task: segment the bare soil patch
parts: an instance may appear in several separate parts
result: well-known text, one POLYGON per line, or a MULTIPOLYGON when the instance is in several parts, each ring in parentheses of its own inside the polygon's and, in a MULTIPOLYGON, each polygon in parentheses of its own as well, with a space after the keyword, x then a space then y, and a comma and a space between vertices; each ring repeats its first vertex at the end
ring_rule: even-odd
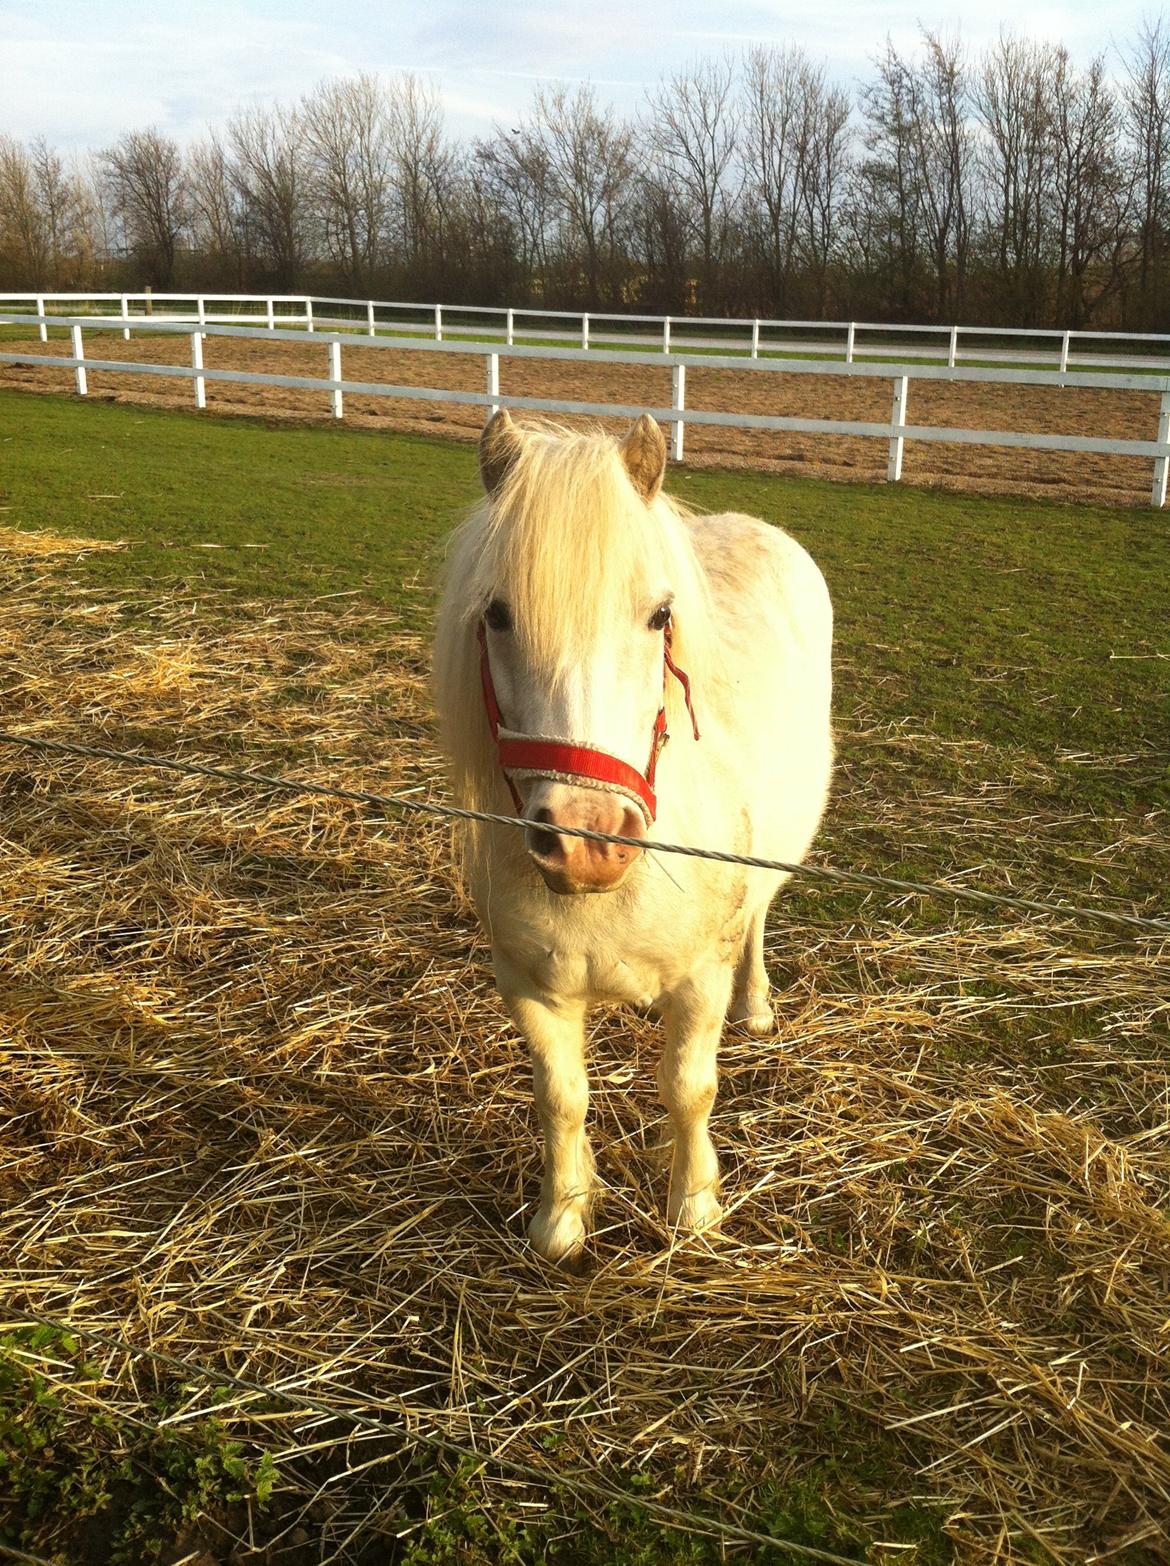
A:
MULTIPOLYGON (((1158 398, 1151 393, 1004 384, 911 382, 907 417, 916 424, 1152 440, 1157 432, 1158 398)), ((958 491, 1128 505, 1147 503, 1152 478, 1150 461, 1112 456, 907 442, 903 480, 958 491)), ((772 415, 882 421, 890 415, 891 382, 843 376, 690 369, 687 400, 694 409, 772 415)), ((695 466, 740 468, 837 480, 876 482, 886 475, 887 445, 880 439, 690 426, 686 433, 686 461, 695 466)), ((540 360, 501 360, 501 391, 507 395, 662 406, 670 401, 670 370, 639 365, 564 363, 540 360)), ((346 379, 477 392, 484 387, 484 360, 480 354, 438 354, 345 347, 342 366, 346 379)), ((344 413, 351 424, 472 440, 483 424, 481 407, 348 394, 344 413)), ((207 368, 317 377, 328 374, 326 346, 210 336, 203 344, 207 368)), ((208 381, 207 404, 213 412, 315 421, 330 418, 329 396, 322 391, 208 381)), ((98 370, 89 372, 89 394, 120 401, 178 408, 193 405, 189 381, 98 370)), ((187 336, 124 339, 114 334, 89 339, 88 351, 96 358, 167 364, 188 364, 190 347, 187 336)), ((50 392, 73 390, 73 372, 58 368, 0 365, 0 385, 50 392)), ((33 340, 20 346, 37 355, 61 354, 62 345, 33 340)))

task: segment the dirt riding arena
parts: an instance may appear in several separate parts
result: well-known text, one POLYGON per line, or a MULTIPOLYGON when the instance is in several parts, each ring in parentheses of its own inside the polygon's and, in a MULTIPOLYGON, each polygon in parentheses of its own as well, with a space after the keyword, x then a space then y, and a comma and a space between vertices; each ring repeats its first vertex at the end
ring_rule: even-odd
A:
MULTIPOLYGON (((906 417, 913 423, 1124 439, 1156 439, 1159 403, 1156 393, 1004 384, 911 381, 906 417)), ((952 490, 1128 505, 1148 503, 1153 466, 1148 460, 1115 456, 906 442, 903 480, 952 490)), ((891 383, 887 379, 688 368, 687 401, 691 409, 885 422, 890 416, 891 383)), ((693 465, 740 468, 849 481, 883 481, 889 445, 882 439, 692 426, 686 429, 686 460, 693 465)), ((501 358, 500 391, 505 395, 662 406, 670 403, 670 373, 666 367, 501 358)), ((482 353, 463 355, 344 347, 343 375, 346 379, 473 391, 483 390, 486 369, 482 353)), ((346 394, 345 415, 351 424, 474 439, 483 423, 482 408, 346 394)), ((206 368, 320 377, 328 375, 327 346, 208 336, 203 344, 206 368)), ((328 392, 207 381, 207 406, 217 413, 314 420, 331 417, 328 392)), ((89 395, 125 402, 192 407, 191 382, 90 370, 89 395)), ((89 335, 86 352, 97 358, 189 365, 190 337, 137 335, 128 342, 115 332, 89 335)), ((75 389, 71 369, 0 365, 0 385, 56 393, 75 389)), ((50 356, 69 352, 59 340, 43 345, 34 338, 19 348, 50 356)))

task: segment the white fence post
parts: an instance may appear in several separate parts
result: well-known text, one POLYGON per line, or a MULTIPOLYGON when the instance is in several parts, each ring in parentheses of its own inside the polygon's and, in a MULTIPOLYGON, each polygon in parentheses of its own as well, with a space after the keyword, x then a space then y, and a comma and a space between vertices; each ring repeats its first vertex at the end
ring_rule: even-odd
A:
POLYGON ((751 355, 753 359, 757 358, 759 353, 759 335, 760 323, 757 318, 752 324, 751 355))
POLYGON ((854 359, 855 337, 856 322, 850 322, 848 328, 845 359, 846 363, 852 363, 854 359))
POLYGON ((512 347, 514 339, 514 310, 510 307, 506 313, 506 344, 512 347))
POLYGON ((443 340, 442 309, 437 303, 434 307, 434 341, 439 342, 443 340))
POLYGON ((582 315, 581 336, 581 348, 586 351, 589 347, 589 328, 590 316, 586 313, 582 315))
POLYGON ((951 329, 949 342, 948 363, 948 368, 954 368, 957 360, 959 327, 955 324, 951 329))
MULTIPOLYGON (((121 309, 121 316, 126 321, 129 317, 129 305, 127 296, 123 294, 120 301, 121 309)), ((123 336, 124 340, 129 341, 131 336, 130 328, 128 326, 123 328, 123 336)))
POLYGON ((82 337, 82 329, 80 325, 71 326, 72 356, 77 362, 75 366, 76 384, 77 393, 81 396, 87 396, 87 375, 84 365, 84 351, 82 337))
MULTIPOLYGON (((1170 474, 1170 457, 1162 456, 1155 459, 1151 500, 1152 506, 1160 509, 1165 505, 1167 493, 1167 481, 1170 474)), ((1170 392, 1163 392, 1161 400, 1157 439, 1161 443, 1170 442, 1170 392)))
POLYGON ((196 409, 203 410, 206 406, 205 378, 200 372, 204 369, 203 358, 203 335, 197 331, 191 334, 192 368, 196 372, 193 378, 195 402, 196 409))
MULTIPOLYGON (((908 388, 908 376, 893 377, 893 400, 890 424, 896 428, 904 428, 908 388)), ((904 435, 896 434, 890 438, 887 478, 891 482, 897 482, 901 479, 904 443, 904 435)))
POLYGON ((313 333, 315 329, 313 311, 313 307, 311 298, 306 298, 305 302, 306 324, 306 329, 308 333, 313 333))
POLYGON ((342 378, 341 363, 341 344, 339 339, 329 342, 329 377, 332 384, 332 409, 333 417, 339 419, 343 418, 343 395, 340 383, 342 378))
POLYGON ((372 336, 376 335, 376 329, 375 308, 374 303, 371 301, 367 303, 367 321, 368 335, 372 336))
MULTIPOLYGON (((1104 387, 1115 384, 1139 385, 1145 395, 1158 393, 1160 400, 1157 441, 1101 438, 1083 442, 1106 452, 1128 455, 1140 454, 1140 448, 1145 448, 1145 458, 1153 463, 1151 505, 1160 509, 1166 505, 1170 488, 1170 378, 1162 379, 1160 392, 1158 379, 1151 384, 1143 377, 1096 374, 1088 360, 1082 369, 1088 373, 1073 383, 1104 387)), ((84 325, 104 332, 104 318, 46 314, 47 303, 61 304, 66 295, 24 295, 24 309, 13 315, 14 323, 28 323, 27 302, 31 297, 36 299, 38 324, 64 326, 70 334, 71 353, 60 360, 62 367, 74 369, 77 395, 88 396, 88 370, 83 337, 84 325)), ((164 319, 174 322, 181 318, 186 321, 191 342, 190 370, 180 364, 176 373, 191 376, 195 405, 201 409, 206 407, 206 380, 210 377, 204 366, 204 342, 209 332, 208 301, 212 306, 211 320, 216 320, 215 300, 220 299, 219 320, 229 315, 222 302, 229 296, 190 296, 197 302, 197 320, 191 321, 191 311, 184 318, 179 311, 163 312, 164 319)), ((881 378, 891 376, 893 396, 891 416, 887 426, 877 426, 878 437, 888 440, 888 481, 897 483, 902 477, 905 441, 909 438, 908 393, 909 373, 895 375, 888 366, 866 365, 854 358, 854 368, 881 369, 881 378)), ((1072 434, 1056 436, 1056 444, 1050 448, 1033 444, 1038 438, 1024 431, 1000 432, 993 440, 980 439, 991 432, 977 430, 935 429, 915 425, 915 439, 947 441, 957 434, 973 444, 1034 449, 1060 449, 1060 443, 1074 444, 1083 438, 1072 434)), ((672 459, 683 461, 686 418, 686 367, 681 363, 672 365, 672 402, 663 422, 670 425, 672 459)), ((328 378, 313 379, 313 383, 329 389, 334 417, 343 417, 341 346, 351 338, 327 331, 327 345, 330 349, 330 369, 328 378)), ((493 411, 503 405, 499 389, 498 337, 494 344, 465 344, 486 356, 487 394, 481 401, 493 411)), ((1054 377, 1051 368, 1042 372, 1013 369, 992 377, 1004 384, 1055 384, 1064 379, 1059 372, 1054 377)), ((945 329, 950 335, 949 357, 953 367, 958 355, 958 334, 964 331, 973 341, 972 355, 979 359, 978 341, 985 328, 953 326, 945 329)), ((1049 335, 1063 340, 1065 347, 1063 358, 1066 365, 1071 364, 1071 338, 1078 335, 1091 335, 1071 329, 1066 332, 1054 332, 1049 335)), ((149 294, 133 295, 112 293, 106 296, 110 301, 143 299, 148 317, 152 302, 149 294)), ((672 317, 659 317, 663 327, 662 345, 670 358, 672 317)), ((790 373, 791 366, 770 357, 769 365, 757 365, 757 369, 790 373)), ((823 418, 811 421, 828 434, 840 429, 840 422, 823 418)), ((635 355, 648 362, 659 362, 656 338, 650 338, 651 352, 635 355)), ((115 364, 114 368, 133 372, 143 367, 123 359, 115 364)), ((134 336, 133 327, 137 325, 137 317, 121 317, 120 324, 134 336)), ((274 324, 274 314, 277 295, 266 300, 270 325, 274 324)), ((574 350, 563 347, 547 356, 570 358, 574 350)), ((960 380, 986 375, 985 371, 966 369, 960 380)), ((720 414, 719 420, 733 426, 738 422, 733 414, 720 414)), ((785 420, 778 418, 761 420, 759 424, 783 424, 785 420)), ((285 307, 294 306, 300 295, 281 301, 285 307)), ((442 328, 440 306, 434 306, 440 334, 442 328)), ((313 302, 309 296, 303 299, 311 318, 313 302)), ((581 317, 587 334, 590 318, 587 314, 581 317)), ((330 318, 326 314, 316 324, 328 326, 330 318)), ((290 308, 284 319, 296 322, 290 308)), ((809 365, 801 367, 812 373, 819 367, 809 365)), ((0 354, 0 357, 18 359, 15 354, 0 354)), ((224 372, 217 369, 214 376, 222 378, 224 372)), ((741 322, 725 324, 752 324, 744 318, 741 322)), ((433 394, 441 398, 446 394, 436 390, 433 394)), ((354 309, 362 308, 361 302, 354 302, 354 309)), ((99 370, 106 359, 98 358, 99 370)), ((246 337, 249 333, 249 328, 241 328, 246 337)), ((1158 341, 1170 341, 1169 334, 1158 341)), ((757 328, 764 323, 757 320, 754 324, 757 328)), ((264 303, 264 295, 256 301, 264 303)))
POLYGON ((1071 331, 1065 331, 1062 341, 1060 363, 1060 370, 1062 374, 1067 372, 1068 367, 1071 331))
MULTIPOLYGON (((43 318, 45 314, 45 301, 43 297, 38 296, 36 303, 37 314, 43 318)), ((42 320, 39 327, 39 337, 42 342, 47 342, 48 338, 47 327, 46 323, 42 320)))
POLYGON ((686 365, 680 363, 672 366, 672 411, 677 415, 672 422, 672 443, 671 454, 674 461, 682 461, 684 450, 684 421, 682 417, 685 405, 686 365))
POLYGON ((267 326, 269 330, 275 330, 275 315, 274 300, 270 297, 267 301, 267 326))

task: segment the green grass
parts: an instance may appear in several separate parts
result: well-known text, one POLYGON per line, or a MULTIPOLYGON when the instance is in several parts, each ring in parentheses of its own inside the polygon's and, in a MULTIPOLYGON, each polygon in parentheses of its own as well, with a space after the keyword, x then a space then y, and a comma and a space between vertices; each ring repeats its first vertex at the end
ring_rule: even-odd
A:
POLYGON ((117 1423, 93 1406, 80 1429, 59 1384, 63 1372, 73 1397, 109 1382, 102 1367, 86 1358, 86 1343, 46 1326, 14 1331, 0 1338, 0 1556, 32 1528, 44 1539, 63 1538, 88 1559, 116 1566, 132 1566, 156 1553, 160 1542, 182 1537, 211 1508, 232 1508, 249 1499, 262 1510, 271 1492, 275 1470, 269 1453, 249 1457, 214 1418, 168 1426, 162 1422, 178 1411, 176 1400, 162 1395, 153 1400, 152 1411, 159 1424, 117 1423))
MULTIPOLYGON (((853 724, 876 712, 920 726, 944 741, 978 738, 1009 753, 1089 752, 1109 756, 1151 751, 1147 767, 1067 772, 1071 804, 1139 810, 1166 803, 1166 775, 1152 757, 1166 742, 1164 592, 1170 577, 1170 533, 1165 516, 1147 508, 1120 509, 962 496, 907 486, 838 485, 818 480, 681 469, 669 475, 670 490, 703 511, 741 510, 778 522, 806 544, 825 572, 836 609, 839 718, 853 724)), ((428 629, 445 534, 479 491, 475 452, 469 444, 332 427, 303 428, 0 392, 5 459, 0 523, 131 542, 130 550, 92 555, 77 566, 81 578, 143 600, 205 584, 249 597, 363 595, 388 607, 411 631, 428 629)))
POLYGON ((85 577, 127 592, 165 592, 201 580, 248 595, 313 596, 361 590, 392 606, 415 629, 428 622, 430 589, 451 519, 477 492, 474 450, 433 441, 342 430, 311 432, 250 421, 189 418, 161 412, 0 392, 0 442, 5 442, 0 523, 131 541, 131 551, 92 557, 80 567, 85 577))
MULTIPOLYGON (((895 682, 896 710, 946 736, 981 735, 993 743, 1117 752, 1164 735, 1163 599, 1170 572, 1167 517, 1149 509, 1045 504, 949 494, 908 486, 840 485, 818 480, 681 469, 668 475, 668 489, 703 511, 742 510, 782 524, 810 548, 826 575, 836 607, 839 654, 860 669, 860 683, 844 692, 854 706, 867 700, 876 679, 895 682)), ((310 429, 0 392, 3 456, 0 523, 132 542, 130 551, 93 555, 77 566, 83 578, 125 591, 169 591, 202 580, 247 595, 361 592, 395 610, 413 629, 427 626, 443 539, 455 518, 479 493, 472 445, 325 426, 310 429)))

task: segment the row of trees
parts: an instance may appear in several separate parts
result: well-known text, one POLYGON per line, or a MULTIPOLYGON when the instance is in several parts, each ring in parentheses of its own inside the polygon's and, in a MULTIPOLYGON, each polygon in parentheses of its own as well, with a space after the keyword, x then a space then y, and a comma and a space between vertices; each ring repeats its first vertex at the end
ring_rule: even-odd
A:
POLYGON ((414 76, 328 80, 297 104, 244 111, 186 150, 155 129, 135 130, 72 170, 48 144, 0 137, 0 287, 316 291, 454 302, 683 313, 906 319, 1162 329, 1170 323, 1170 30, 1148 24, 1120 58, 1114 81, 1101 57, 1078 67, 1063 47, 1007 35, 976 59, 957 42, 927 32, 909 53, 888 43, 854 99, 798 48, 754 48, 740 59, 708 58, 659 82, 634 120, 602 104, 592 88, 540 87, 520 123, 466 144, 448 135, 437 95, 414 76))

